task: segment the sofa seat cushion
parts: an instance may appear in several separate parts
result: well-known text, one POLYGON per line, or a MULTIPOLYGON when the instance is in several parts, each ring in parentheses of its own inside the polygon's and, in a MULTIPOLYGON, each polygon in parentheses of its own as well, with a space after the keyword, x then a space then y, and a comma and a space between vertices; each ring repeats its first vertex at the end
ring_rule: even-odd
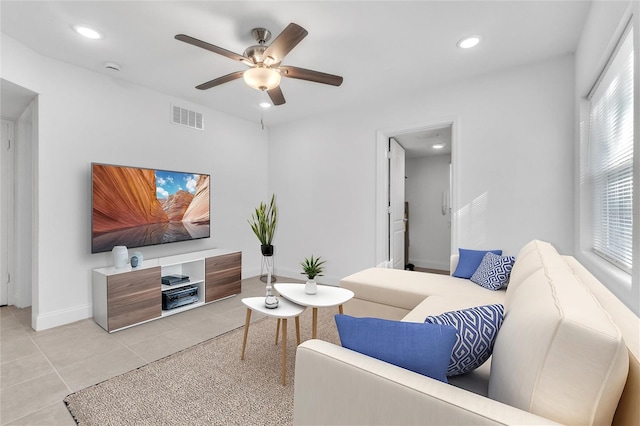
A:
POLYGON ((451 385, 488 398, 488 389, 491 365, 491 356, 488 361, 483 364, 479 367, 467 373, 448 377, 449 384, 451 385))
POLYGON ((426 298, 412 310, 403 317, 401 321, 416 322, 423 322, 427 316, 440 315, 445 312, 470 308, 481 305, 492 304, 504 304, 505 296, 505 291, 500 291, 496 292, 492 291, 486 291, 487 295, 492 296, 481 299, 467 296, 460 294, 456 296, 430 296, 426 298))
MULTIPOLYGON (((363 299, 383 304, 395 306, 410 310, 419 305, 426 297, 436 295, 454 297, 462 296, 476 299, 475 305, 502 303, 505 294, 505 290, 492 291, 478 286, 467 279, 457 278, 453 276, 383 268, 370 268, 343 278, 340 282, 341 286, 354 292, 356 298, 363 299)), ((425 316, 418 322, 423 322, 425 316)))
POLYGON ((557 253, 544 244, 540 244, 524 256, 536 263, 542 260, 539 268, 532 268, 515 287, 508 286, 505 302, 505 317, 494 346, 488 397, 564 424, 611 424, 627 376, 628 364, 627 349, 619 330, 597 300, 557 253))

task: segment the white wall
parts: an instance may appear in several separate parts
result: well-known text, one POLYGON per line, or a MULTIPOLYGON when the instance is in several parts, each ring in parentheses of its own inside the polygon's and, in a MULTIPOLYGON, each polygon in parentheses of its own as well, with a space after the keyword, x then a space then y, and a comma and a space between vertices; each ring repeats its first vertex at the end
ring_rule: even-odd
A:
POLYGON ((451 156, 447 154, 435 156, 412 158, 406 159, 406 199, 409 203, 409 262, 419 267, 446 270, 450 269, 451 239, 451 230, 450 225, 451 215, 447 206, 445 214, 442 213, 442 202, 443 192, 449 193, 449 181, 451 156))
POLYGON ((145 248, 139 250, 148 258, 216 247, 243 250, 243 276, 258 275, 260 266, 259 247, 246 221, 255 205, 267 197, 267 133, 256 123, 251 123, 103 75, 85 70, 39 55, 3 34, 2 41, 2 78, 39 93, 38 146, 34 148, 38 163, 36 181, 37 228, 34 232, 37 251, 33 313, 35 329, 43 329, 91 316, 91 269, 112 264, 110 253, 90 254, 91 188, 90 162, 98 162, 205 173, 211 174, 212 238, 145 248), (171 124, 169 120, 171 103, 205 113, 205 131, 199 131, 171 124))
POLYGON ((299 272, 298 262, 310 254, 321 255, 327 259, 326 277, 320 282, 337 283, 340 278, 367 267, 375 266, 376 156, 376 131, 380 129, 416 126, 422 123, 447 122, 441 117, 456 117, 458 131, 454 170, 454 251, 458 248, 501 248, 508 254, 516 254, 525 243, 534 238, 550 241, 563 253, 571 253, 573 245, 573 101, 574 91, 573 56, 567 56, 443 86, 429 91, 402 95, 382 103, 362 105, 270 128, 269 173, 270 190, 276 193, 280 202, 281 220, 275 241, 279 267, 286 275, 299 272))
POLYGON ((501 248, 514 255, 524 243, 536 237, 552 242, 563 253, 571 253, 573 234, 573 57, 569 56, 447 85, 419 93, 405 94, 376 105, 361 105, 271 128, 267 134, 260 126, 44 57, 3 35, 2 46, 3 78, 39 93, 37 198, 37 261, 34 324, 40 329, 91 316, 90 269, 111 264, 109 254, 90 255, 90 166, 92 161, 210 173, 212 177, 212 239, 141 249, 146 258, 216 247, 243 249, 243 276, 258 275, 260 263, 259 250, 246 222, 249 212, 271 192, 277 193, 281 218, 275 239, 277 275, 300 277, 299 261, 312 254, 327 258, 326 273, 319 282, 336 283, 341 277, 376 264, 376 130, 444 121, 441 117, 455 117, 458 132, 454 170, 454 248, 501 248), (169 106, 172 102, 204 112, 206 121, 204 133, 169 124, 169 106))
MULTIPOLYGON (((639 185, 634 185, 634 253, 632 275, 627 274, 591 252, 590 223, 591 214, 588 198, 588 189, 581 174, 586 164, 588 146, 586 140, 581 143, 579 121, 588 122, 588 105, 586 98, 597 78, 605 66, 630 18, 633 13, 635 69, 635 107, 637 112, 640 104, 640 37, 640 6, 639 2, 621 1, 619 2, 593 2, 576 53, 576 94, 575 98, 576 114, 574 121, 576 126, 575 147, 575 161, 577 165, 574 177, 576 191, 574 225, 575 223, 575 244, 576 257, 584 265, 619 298, 637 314, 640 314, 640 237, 638 216, 640 194, 639 185)), ((634 182, 640 181, 640 141, 640 122, 636 111, 634 153, 634 182)))

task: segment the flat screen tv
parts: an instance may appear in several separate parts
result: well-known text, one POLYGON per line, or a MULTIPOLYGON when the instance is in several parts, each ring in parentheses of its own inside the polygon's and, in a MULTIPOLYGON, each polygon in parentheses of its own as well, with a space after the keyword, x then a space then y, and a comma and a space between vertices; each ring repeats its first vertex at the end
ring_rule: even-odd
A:
POLYGON ((210 238, 210 175, 202 174, 92 163, 92 253, 111 251, 114 246, 121 245, 132 248, 206 238, 210 238))

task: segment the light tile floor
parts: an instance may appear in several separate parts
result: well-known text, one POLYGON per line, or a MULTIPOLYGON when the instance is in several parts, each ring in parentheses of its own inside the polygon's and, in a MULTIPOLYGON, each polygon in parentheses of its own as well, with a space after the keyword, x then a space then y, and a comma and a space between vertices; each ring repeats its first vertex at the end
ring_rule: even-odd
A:
MULTIPOLYGON (((91 319, 84 320, 36 333, 31 327, 31 308, 20 309, 10 306, 0 308, 0 425, 75 425, 62 400, 69 394, 139 367, 244 325, 246 309, 241 302, 241 298, 264 295, 266 285, 256 277, 242 280, 242 294, 194 309, 109 334, 91 319)), ((262 318, 254 314, 252 321, 262 318)), ((294 282, 300 281, 285 279, 294 282)))

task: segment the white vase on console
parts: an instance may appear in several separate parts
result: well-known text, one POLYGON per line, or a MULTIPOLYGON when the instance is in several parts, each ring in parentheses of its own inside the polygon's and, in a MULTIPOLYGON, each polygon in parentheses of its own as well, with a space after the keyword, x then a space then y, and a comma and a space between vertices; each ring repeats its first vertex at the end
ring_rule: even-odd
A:
POLYGON ((128 251, 126 246, 114 246, 112 250, 113 261, 116 268, 120 269, 126 267, 128 258, 128 251))

